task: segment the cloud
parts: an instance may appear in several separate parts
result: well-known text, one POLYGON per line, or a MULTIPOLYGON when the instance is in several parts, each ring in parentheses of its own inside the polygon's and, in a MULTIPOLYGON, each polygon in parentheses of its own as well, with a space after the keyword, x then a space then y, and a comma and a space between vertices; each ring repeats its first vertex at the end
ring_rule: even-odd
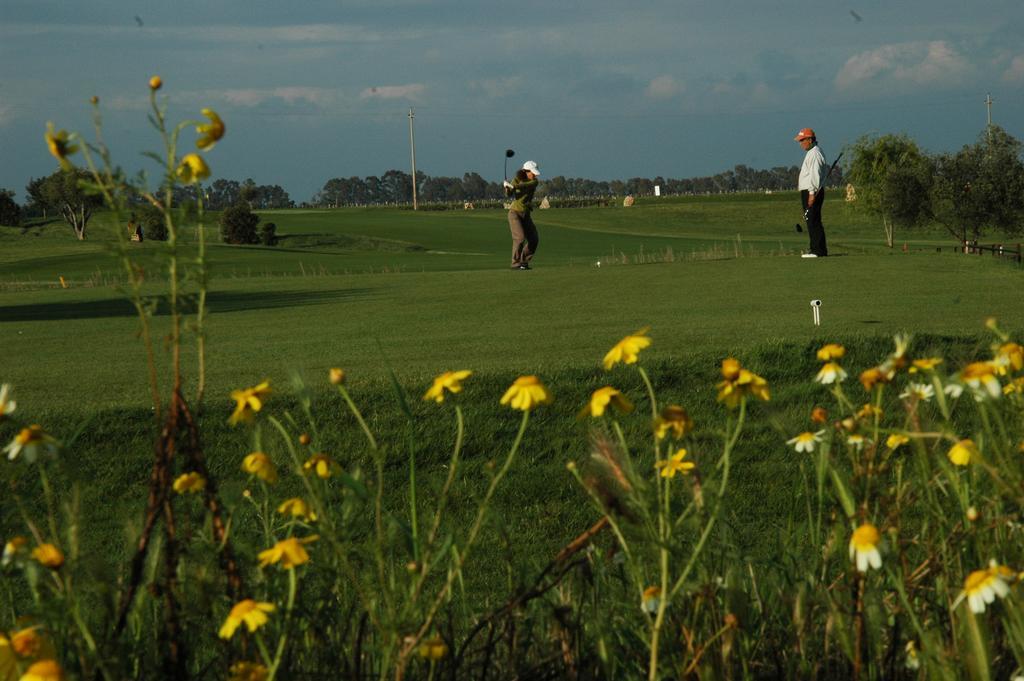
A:
POLYGON ((360 99, 370 99, 374 98, 385 99, 405 99, 416 100, 425 92, 426 88, 423 84, 415 83, 417 84, 398 85, 392 86, 375 86, 364 89, 359 95, 360 99))
POLYGON ((270 100, 281 100, 288 104, 294 104, 302 102, 317 105, 329 104, 335 97, 335 91, 321 88, 302 86, 286 86, 267 89, 231 89, 223 91, 219 94, 227 103, 240 106, 256 106, 270 100))
POLYGON ((1006 70, 1003 74, 1002 79, 1007 82, 1012 83, 1019 83, 1024 82, 1024 55, 1019 55, 1014 58, 1006 70))
POLYGON ((673 76, 669 75, 661 75, 651 80, 645 90, 646 96, 653 99, 666 99, 671 98, 683 92, 685 88, 681 83, 677 82, 673 76))
POLYGON ((503 78, 496 78, 477 80, 470 82, 469 86, 471 90, 481 92, 487 99, 496 99, 519 94, 522 90, 525 81, 522 76, 511 76, 503 78))
POLYGON ((106 24, 39 24, 15 23, 0 27, 0 37, 9 38, 64 36, 85 38, 99 36, 121 40, 129 38, 144 38, 150 42, 175 41, 185 44, 204 43, 224 44, 231 43, 276 45, 283 44, 342 44, 405 41, 423 37, 428 33, 425 29, 399 29, 377 30, 364 25, 329 23, 272 26, 216 25, 146 27, 141 29, 135 25, 113 26, 106 24))
POLYGON ((8 124, 14 119, 14 110, 12 106, 0 102, 0 127, 6 126, 8 124))
POLYGON ((834 84, 839 92, 865 91, 887 92, 896 89, 915 88, 939 85, 945 87, 954 86, 962 82, 972 69, 967 59, 945 41, 892 44, 851 56, 835 77, 834 84))

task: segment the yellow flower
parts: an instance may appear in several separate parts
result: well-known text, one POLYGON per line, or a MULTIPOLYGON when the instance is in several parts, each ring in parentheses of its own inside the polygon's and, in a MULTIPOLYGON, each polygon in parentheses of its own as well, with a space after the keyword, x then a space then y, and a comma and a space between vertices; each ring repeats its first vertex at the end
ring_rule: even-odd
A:
POLYGON ((677 405, 669 405, 662 409, 659 415, 655 420, 654 425, 655 434, 658 439, 664 439, 670 430, 677 441, 693 430, 693 422, 685 408, 677 405))
POLYGON ((1024 376, 1018 377, 1007 383, 1003 388, 1004 394, 1020 393, 1024 393, 1024 376))
POLYGON ((875 385, 887 383, 891 381, 895 373, 892 369, 883 366, 881 367, 875 367, 868 369, 861 373, 859 379, 866 391, 871 391, 875 385))
POLYGON ((685 448, 680 448, 674 455, 664 460, 655 463, 655 469, 661 468, 661 477, 670 478, 674 477, 677 472, 687 474, 695 467, 694 463, 684 460, 688 453, 685 448))
POLYGON ((803 432, 787 441, 786 443, 794 446, 795 451, 810 453, 814 451, 816 444, 822 441, 821 437, 825 431, 821 430, 814 433, 810 432, 803 432))
POLYGON ((817 359, 824 362, 836 359, 842 359, 845 355, 845 348, 841 345, 833 343, 828 343, 817 351, 817 359))
POLYGON ((330 383, 337 385, 341 385, 344 383, 346 375, 344 369, 335 367, 329 370, 329 379, 330 383))
POLYGON ((878 548, 881 538, 878 529, 870 524, 863 524, 854 531, 850 541, 849 550, 850 559, 856 561, 857 570, 861 572, 867 572, 869 566, 876 569, 881 569, 881 556, 878 548))
POLYGON ((197 125, 196 130, 202 136, 197 140, 196 145, 200 150, 208 150, 212 148, 218 140, 222 138, 225 132, 225 128, 224 124, 217 113, 211 109, 207 108, 202 108, 201 113, 210 119, 210 123, 206 124, 197 125))
POLYGON ((206 487, 206 479, 198 473, 193 471, 181 475, 174 481, 173 486, 174 491, 180 494, 201 492, 206 487))
POLYGON ((67 158, 78 151, 78 146, 70 143, 70 137, 66 130, 55 131, 52 122, 47 122, 47 130, 44 137, 50 152, 59 162, 61 167, 64 171, 71 171, 74 167, 67 158))
POLYGON ((242 465, 242 470, 248 473, 255 475, 259 478, 271 484, 276 483, 278 479, 278 474, 276 468, 270 459, 268 455, 262 452, 252 452, 244 458, 242 465))
POLYGON ((722 375, 725 380, 717 385, 719 392, 717 397, 718 401, 724 402, 728 408, 734 408, 739 405, 741 400, 748 395, 752 395, 766 401, 770 399, 767 382, 761 377, 742 367, 737 359, 728 358, 722 362, 722 375))
POLYGON ((31 664, 18 681, 63 681, 65 677, 62 669, 56 661, 51 659, 44 659, 31 664))
POLYGON ((423 396, 423 400, 433 400, 437 403, 443 402, 445 395, 445 390, 454 394, 461 392, 462 388, 461 382, 472 375, 472 371, 466 370, 460 370, 458 371, 447 371, 443 373, 435 378, 432 385, 423 396))
POLYGON ((331 477, 332 472, 331 468, 333 464, 332 460, 325 453, 317 453, 310 457, 303 465, 303 469, 306 473, 313 471, 320 478, 325 479, 331 477))
POLYGON ((271 564, 281 563, 283 568, 290 569, 308 562, 309 555, 303 546, 319 539, 316 534, 302 539, 291 537, 279 541, 271 548, 260 552, 258 556, 260 567, 264 567, 271 564))
POLYGON ((951 448, 947 454, 948 458, 954 465, 961 466, 966 466, 981 455, 972 439, 963 439, 958 442, 951 448))
POLYGON ((230 667, 228 681, 266 681, 269 677, 269 672, 265 666, 261 664, 252 662, 242 661, 235 663, 230 667))
POLYGON ((53 455, 59 450, 59 443, 52 437, 38 424, 34 424, 20 430, 13 440, 2 450, 7 453, 8 459, 12 461, 22 454, 27 463, 34 463, 40 454, 53 455))
POLYGON ((621 413, 628 413, 632 411, 634 407, 632 403, 618 390, 610 386, 605 386, 593 392, 590 402, 579 412, 579 417, 582 418, 589 414, 594 418, 602 416, 609 405, 613 407, 621 413))
POLYGON ((258 602, 252 599, 244 599, 233 606, 233 607, 219 631, 219 637, 223 639, 230 639, 238 628, 244 623, 250 632, 254 632, 269 621, 266 613, 273 612, 276 608, 272 603, 258 602))
POLYGON ((645 336, 650 327, 645 327, 632 334, 627 336, 617 343, 606 355, 603 360, 603 366, 605 370, 609 370, 621 361, 627 364, 637 363, 639 351, 651 345, 651 339, 645 336))
POLYGON ((883 410, 870 403, 865 403, 858 411, 856 415, 857 418, 863 420, 869 420, 875 418, 881 419, 883 415, 883 410))
POLYGON ((893 433, 886 438, 886 445, 889 449, 894 450, 910 441, 908 437, 904 435, 896 433, 893 433))
POLYGON ((43 566, 53 570, 59 569, 64 563, 65 557, 61 550, 55 545, 49 543, 45 543, 38 546, 31 552, 31 556, 43 566))
POLYGON ((28 541, 24 536, 16 536, 5 543, 2 555, 0 558, 0 566, 5 566, 12 562, 17 554, 27 545, 28 541))
POLYGON ((825 385, 841 382, 847 378, 847 374, 839 364, 830 361, 824 364, 816 376, 815 381, 825 385))
POLYGON ((963 590, 954 603, 954 608, 966 598, 970 609, 973 613, 980 614, 985 612, 987 604, 993 603, 997 597, 1003 598, 1009 594, 1010 590, 1006 582, 1012 578, 1013 572, 1004 566, 1000 566, 994 559, 986 569, 972 571, 965 580, 963 590))
POLYGON ((996 353, 994 361, 997 366, 1000 370, 1000 375, 1005 374, 1008 368, 1014 371, 1018 371, 1024 368, 1024 346, 1011 342, 1001 345, 996 353))
POLYGON ((316 513, 312 511, 304 500, 298 497, 293 497, 282 502, 278 507, 277 512, 283 515, 289 515, 293 517, 302 517, 314 523, 317 518, 316 513))
POLYGON ((449 648, 443 639, 439 636, 434 636, 430 638, 422 640, 418 648, 418 653, 421 658, 434 662, 441 661, 448 653, 449 648))
POLYGON ((6 416, 14 412, 16 408, 16 402, 9 398, 10 390, 11 389, 9 384, 3 383, 5 384, 0 385, 0 421, 4 420, 6 416))
POLYGON ((500 400, 500 404, 509 406, 513 409, 524 411, 530 411, 539 405, 550 404, 553 399, 552 395, 536 376, 530 375, 517 378, 500 400))
POLYGON ((42 640, 38 633, 39 626, 34 626, 14 632, 10 635, 10 643, 12 648, 17 655, 21 657, 33 657, 38 654, 42 645, 42 640))
POLYGON ((155 91, 160 89, 162 86, 162 80, 159 76, 155 75, 150 78, 148 83, 151 90, 155 91))
POLYGON ((257 386, 240 390, 231 391, 231 398, 236 401, 236 407, 228 421, 229 425, 236 425, 239 421, 251 422, 254 417, 262 408, 265 397, 271 393, 268 381, 264 381, 257 386))
POLYGON ((1000 369, 995 362, 976 362, 968 365, 960 372, 959 376, 962 381, 973 389, 977 398, 983 396, 983 389, 991 398, 998 398, 1002 393, 1002 387, 996 376, 1000 369))
POLYGON ((209 177, 211 172, 204 159, 200 155, 193 153, 184 155, 176 171, 176 175, 181 182, 188 184, 200 181, 209 177))
POLYGON ((938 365, 944 363, 942 358, 935 357, 933 358, 929 358, 913 360, 911 368, 908 371, 908 373, 916 373, 919 371, 932 371, 938 365))
POLYGON ((659 610, 662 591, 659 586, 650 586, 645 589, 642 594, 641 603, 642 610, 650 614, 655 614, 659 610))

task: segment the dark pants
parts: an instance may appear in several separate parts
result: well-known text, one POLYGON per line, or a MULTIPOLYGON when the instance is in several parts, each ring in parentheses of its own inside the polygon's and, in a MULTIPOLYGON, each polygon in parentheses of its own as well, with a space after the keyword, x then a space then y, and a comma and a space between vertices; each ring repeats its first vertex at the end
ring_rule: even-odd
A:
POLYGON ((807 225, 809 237, 809 252, 821 257, 827 256, 827 250, 826 239, 821 217, 823 204, 825 199, 825 191, 823 187, 815 194, 815 201, 808 212, 808 202, 809 194, 807 190, 801 190, 800 194, 802 206, 807 215, 807 225))
POLYGON ((536 251, 539 241, 538 231, 529 212, 525 213, 509 210, 508 218, 512 239, 512 267, 516 268, 522 265, 528 265, 536 251))

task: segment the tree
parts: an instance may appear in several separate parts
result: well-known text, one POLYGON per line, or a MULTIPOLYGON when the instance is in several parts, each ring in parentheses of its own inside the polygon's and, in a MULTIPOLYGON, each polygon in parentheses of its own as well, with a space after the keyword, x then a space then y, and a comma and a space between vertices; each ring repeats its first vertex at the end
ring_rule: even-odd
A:
POLYGON ((851 163, 846 177, 857 189, 857 205, 870 213, 881 217, 887 246, 893 248, 895 226, 909 228, 923 224, 929 218, 929 191, 931 183, 931 166, 927 157, 912 139, 904 135, 887 134, 879 137, 863 136, 854 143, 851 149, 851 163))
POLYGON ((42 191, 42 186, 46 180, 45 176, 40 178, 32 178, 26 186, 26 195, 28 199, 25 209, 26 213, 33 216, 42 216, 45 220, 47 216, 47 206, 42 191))
POLYGON ((7 226, 18 226, 20 223, 21 213, 21 209, 14 199, 14 192, 0 188, 0 225, 7 226))
POLYGON ((40 186, 39 191, 44 205, 59 212, 62 217, 73 230, 78 240, 84 240, 87 224, 94 211, 104 204, 101 196, 84 190, 82 184, 91 182, 91 177, 86 171, 79 169, 67 170, 59 170, 44 179, 40 186))
POLYGON ((150 205, 145 205, 140 208, 135 215, 135 219, 141 224, 144 238, 156 241, 167 241, 169 235, 165 218, 162 212, 154 206, 150 205))
POLYGON ((241 202, 223 211, 220 221, 222 239, 225 243, 234 244, 255 244, 260 243, 260 238, 257 232, 256 227, 259 222, 260 218, 252 212, 248 204, 241 202))
POLYGON ((1021 160, 1021 143, 998 126, 990 126, 974 145, 966 146, 954 154, 942 154, 935 159, 932 210, 935 219, 941 223, 961 242, 980 238, 986 229, 997 229, 1008 235, 1021 234, 1024 211, 1024 165, 1021 160))

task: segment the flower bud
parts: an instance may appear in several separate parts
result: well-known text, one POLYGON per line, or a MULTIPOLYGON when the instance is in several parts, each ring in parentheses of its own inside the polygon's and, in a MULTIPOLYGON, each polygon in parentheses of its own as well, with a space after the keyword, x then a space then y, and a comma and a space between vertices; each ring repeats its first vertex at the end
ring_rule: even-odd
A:
POLYGON ((309 445, 311 441, 311 437, 306 433, 302 433, 299 437, 299 443, 304 446, 309 445))
POLYGON ((162 86, 162 80, 159 76, 153 75, 149 80, 149 85, 150 89, 154 91, 159 90, 162 86))
POLYGON ((979 512, 977 510, 973 505, 967 509, 966 514, 967 519, 971 522, 977 521, 980 516, 979 512))
POLYGON ((329 379, 332 384, 337 385, 343 385, 345 378, 345 373, 343 369, 339 368, 331 368, 329 371, 329 379))

